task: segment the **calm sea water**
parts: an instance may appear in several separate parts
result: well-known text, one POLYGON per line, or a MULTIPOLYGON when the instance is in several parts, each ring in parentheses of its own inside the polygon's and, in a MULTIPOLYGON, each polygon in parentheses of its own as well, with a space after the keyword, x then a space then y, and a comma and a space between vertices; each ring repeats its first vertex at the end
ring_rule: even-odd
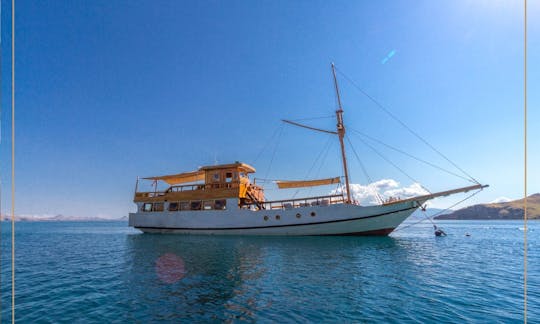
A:
MULTIPOLYGON (((429 223, 416 225, 396 232, 390 237, 239 237, 159 235, 142 234, 129 228, 125 222, 108 222, 16 223, 16 320, 22 322, 151 322, 158 321, 181 322, 404 322, 519 322, 523 320, 523 230, 521 222, 448 221, 439 223, 448 233, 448 237, 435 237, 429 223)), ((529 222, 529 299, 528 316, 531 323, 540 322, 540 222, 529 222)), ((8 223, 2 223, 2 323, 11 320, 10 228, 8 223)))

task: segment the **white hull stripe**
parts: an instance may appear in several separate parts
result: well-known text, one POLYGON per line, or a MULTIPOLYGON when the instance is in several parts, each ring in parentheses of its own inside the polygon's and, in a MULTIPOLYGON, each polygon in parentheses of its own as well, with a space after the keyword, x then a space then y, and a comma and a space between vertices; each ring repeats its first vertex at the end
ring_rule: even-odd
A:
POLYGON ((332 220, 328 221, 297 224, 272 225, 268 226, 241 227, 235 227, 223 228, 225 227, 217 228, 190 228, 168 227, 155 227, 135 226, 135 228, 140 229, 159 229, 182 230, 236 230, 259 229, 269 228, 290 227, 296 226, 297 227, 311 225, 317 225, 321 224, 334 223, 345 222, 363 219, 378 217, 401 212, 407 211, 412 209, 416 209, 419 207, 410 207, 408 208, 380 214, 361 217, 345 219, 337 220, 332 220))

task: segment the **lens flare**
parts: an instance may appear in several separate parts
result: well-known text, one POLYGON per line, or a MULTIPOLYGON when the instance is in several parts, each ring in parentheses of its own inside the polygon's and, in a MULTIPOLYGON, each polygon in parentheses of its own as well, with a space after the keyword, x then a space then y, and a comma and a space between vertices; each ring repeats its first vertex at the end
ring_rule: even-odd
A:
POLYGON ((381 64, 385 64, 388 60, 394 56, 396 52, 397 51, 394 50, 390 51, 386 57, 381 61, 381 64))
POLYGON ((184 277, 186 273, 185 266, 184 262, 182 258, 172 253, 166 253, 158 258, 156 261, 156 273, 159 279, 163 282, 169 284, 175 283, 180 280, 184 277))

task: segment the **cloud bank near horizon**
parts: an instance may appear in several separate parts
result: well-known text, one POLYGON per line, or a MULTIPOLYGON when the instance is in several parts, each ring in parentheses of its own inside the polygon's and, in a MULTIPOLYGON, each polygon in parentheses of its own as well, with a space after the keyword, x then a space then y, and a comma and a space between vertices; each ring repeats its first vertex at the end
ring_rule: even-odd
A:
MULTIPOLYGON (((122 220, 127 217, 112 217, 106 214, 99 214, 96 216, 78 216, 58 214, 18 214, 14 216, 16 221, 24 220, 29 221, 97 221, 101 220, 106 221, 122 220)), ((0 213, 0 221, 11 221, 11 214, 7 213, 0 213)))
MULTIPOLYGON (((401 186, 399 182, 393 179, 382 179, 367 185, 355 184, 350 184, 351 195, 353 199, 357 201, 362 205, 374 205, 380 203, 379 197, 385 200, 391 197, 404 199, 420 195, 430 194, 429 192, 422 187, 420 183, 414 183, 408 186, 401 186)), ((344 185, 342 187, 332 190, 331 194, 340 194, 346 191, 344 185)))

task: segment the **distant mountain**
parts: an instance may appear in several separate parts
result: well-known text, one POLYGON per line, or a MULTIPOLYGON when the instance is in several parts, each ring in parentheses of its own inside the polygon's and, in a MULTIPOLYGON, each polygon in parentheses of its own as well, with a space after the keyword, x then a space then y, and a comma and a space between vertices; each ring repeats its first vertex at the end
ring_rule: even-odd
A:
MULTIPOLYGON (((127 216, 119 218, 90 217, 74 216, 68 216, 59 214, 57 215, 15 215, 15 221, 25 221, 29 222, 36 221, 127 221, 127 216)), ((11 215, 2 214, 0 217, 0 221, 11 221, 11 215)))
MULTIPOLYGON (((519 199, 513 201, 475 205, 460 209, 448 214, 435 217, 435 219, 446 220, 502 220, 523 219, 524 215, 523 204, 525 199, 519 199)), ((540 193, 536 193, 528 197, 527 202, 528 219, 540 219, 540 193)))

